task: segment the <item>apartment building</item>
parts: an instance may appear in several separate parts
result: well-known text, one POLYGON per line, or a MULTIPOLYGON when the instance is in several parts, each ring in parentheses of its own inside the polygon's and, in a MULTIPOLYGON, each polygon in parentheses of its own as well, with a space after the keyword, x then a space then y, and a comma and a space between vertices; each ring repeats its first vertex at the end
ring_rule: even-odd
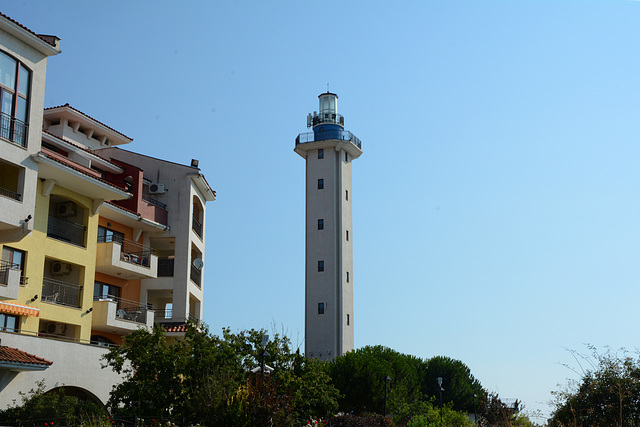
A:
POLYGON ((69 105, 44 108, 46 58, 60 52, 58 38, 50 36, 40 36, 4 15, 0 15, 0 246, 3 254, 0 269, 0 345, 0 408, 18 398, 18 392, 31 389, 37 380, 44 378, 47 390, 61 386, 105 404, 111 387, 120 380, 114 373, 100 369, 100 359, 108 346, 120 344, 124 336, 139 328, 152 328, 157 324, 164 324, 169 334, 180 336, 186 322, 202 320, 206 202, 215 200, 215 194, 202 174, 195 159, 188 165, 181 165, 121 149, 133 139, 69 105))

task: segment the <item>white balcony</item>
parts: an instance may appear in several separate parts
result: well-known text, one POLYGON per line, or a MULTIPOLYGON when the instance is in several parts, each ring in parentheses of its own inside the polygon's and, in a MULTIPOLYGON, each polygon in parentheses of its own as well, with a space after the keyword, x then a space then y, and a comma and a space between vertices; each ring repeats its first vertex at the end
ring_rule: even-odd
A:
POLYGON ((21 271, 18 265, 5 262, 6 261, 0 261, 0 298, 5 299, 18 299, 21 279, 21 271))
POLYGON ((158 260, 157 256, 152 249, 124 239, 121 241, 111 240, 111 236, 106 236, 108 241, 98 241, 96 264, 96 271, 127 280, 140 279, 157 279, 158 260))
POLYGON ((110 333, 123 334, 128 334, 140 328, 151 330, 154 324, 154 313, 138 303, 118 298, 109 297, 107 298, 98 298, 93 302, 92 323, 92 329, 110 333))

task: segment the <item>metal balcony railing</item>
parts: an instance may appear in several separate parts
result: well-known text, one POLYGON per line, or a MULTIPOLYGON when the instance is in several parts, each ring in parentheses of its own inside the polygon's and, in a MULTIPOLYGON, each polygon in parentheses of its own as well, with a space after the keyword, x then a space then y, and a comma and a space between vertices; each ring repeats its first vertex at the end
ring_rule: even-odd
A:
POLYGON ((201 285, 201 283, 202 271, 195 266, 195 265, 191 264, 191 270, 190 275, 191 281, 193 281, 199 288, 201 285))
POLYGON ((47 236, 70 243, 85 247, 84 239, 86 228, 84 225, 78 224, 49 214, 48 221, 47 236))
POLYGON ((0 137, 13 142, 23 147, 27 147, 27 135, 28 125, 20 120, 16 119, 5 113, 0 113, 0 137))
POLYGON ((42 297, 43 302, 68 306, 73 307, 80 307, 80 299, 82 287, 76 284, 69 283, 45 277, 43 278, 42 297))
POLYGON ((325 140, 334 139, 353 142, 352 143, 361 149, 361 141, 354 134, 349 131, 340 130, 336 129, 331 129, 329 130, 303 133, 299 134, 295 141, 296 146, 302 143, 307 143, 317 141, 321 141, 325 140))
POLYGON ((8 285, 9 270, 14 269, 19 270, 20 268, 19 264, 15 264, 4 260, 0 260, 0 285, 8 285))
POLYGON ((149 310, 147 306, 139 302, 109 295, 102 295, 98 296, 94 296, 94 301, 113 301, 117 303, 116 314, 117 319, 132 321, 137 323, 146 324, 146 314, 149 310))
POLYGON ((21 200, 21 194, 14 192, 10 190, 6 189, 0 187, 0 195, 19 201, 21 200))
POLYGON ((150 204, 151 205, 167 210, 167 205, 146 195, 142 195, 142 200, 150 204))
POLYGON ((157 277, 174 277, 174 270, 175 258, 158 258, 158 264, 157 277))
POLYGON ((150 311, 154 312, 154 320, 157 324, 163 321, 172 320, 172 309, 150 309, 150 311))
POLYGON ((192 228, 201 239, 202 239, 203 235, 203 226, 201 222, 195 217, 197 216, 192 216, 192 228))
POLYGON ((331 113, 319 113, 321 114, 314 115, 312 119, 312 125, 315 126, 321 124, 338 124, 344 126, 344 118, 341 114, 331 113))
POLYGON ((150 267, 150 256, 156 254, 156 250, 154 249, 137 243, 126 239, 120 238, 114 235, 109 235, 105 236, 98 236, 97 243, 106 243, 113 242, 121 245, 121 253, 120 257, 123 261, 139 265, 146 267, 150 267))

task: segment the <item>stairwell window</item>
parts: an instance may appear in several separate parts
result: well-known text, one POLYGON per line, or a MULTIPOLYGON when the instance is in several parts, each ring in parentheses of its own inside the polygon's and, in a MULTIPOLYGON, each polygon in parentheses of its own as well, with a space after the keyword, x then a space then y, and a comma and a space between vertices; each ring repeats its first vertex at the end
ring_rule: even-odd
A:
POLYGON ((318 179, 317 188, 320 189, 324 189, 324 180, 322 179, 318 179))
POLYGON ((318 272, 323 272, 324 270, 324 261, 322 260, 320 261, 318 261, 318 272))
POLYGON ((24 147, 27 145, 27 118, 30 82, 31 78, 31 72, 21 63, 3 52, 0 52, 0 137, 6 139, 24 147))
POLYGON ((349 199, 349 195, 348 190, 345 190, 346 200, 347 202, 349 199))
POLYGON ((323 149, 319 149, 318 152, 318 157, 316 158, 320 159, 323 159, 324 157, 324 151, 323 149))
POLYGON ((323 230, 324 228, 324 220, 322 219, 318 219, 318 223, 317 228, 319 230, 323 230))
POLYGON ((325 304, 323 303, 318 303, 318 314, 324 314, 325 308, 325 304))

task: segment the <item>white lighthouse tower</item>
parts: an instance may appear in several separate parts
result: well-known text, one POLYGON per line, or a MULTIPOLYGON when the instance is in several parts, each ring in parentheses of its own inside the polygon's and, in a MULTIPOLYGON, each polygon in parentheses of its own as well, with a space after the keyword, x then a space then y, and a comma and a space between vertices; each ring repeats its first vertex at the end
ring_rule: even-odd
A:
POLYGON ((354 346, 352 219, 352 161, 362 155, 361 142, 352 133, 344 130, 344 118, 337 112, 338 95, 328 92, 319 95, 319 111, 307 116, 307 127, 313 127, 313 132, 300 134, 296 139, 294 151, 306 160, 306 226, 305 303, 305 356, 327 361, 352 350, 354 346))

